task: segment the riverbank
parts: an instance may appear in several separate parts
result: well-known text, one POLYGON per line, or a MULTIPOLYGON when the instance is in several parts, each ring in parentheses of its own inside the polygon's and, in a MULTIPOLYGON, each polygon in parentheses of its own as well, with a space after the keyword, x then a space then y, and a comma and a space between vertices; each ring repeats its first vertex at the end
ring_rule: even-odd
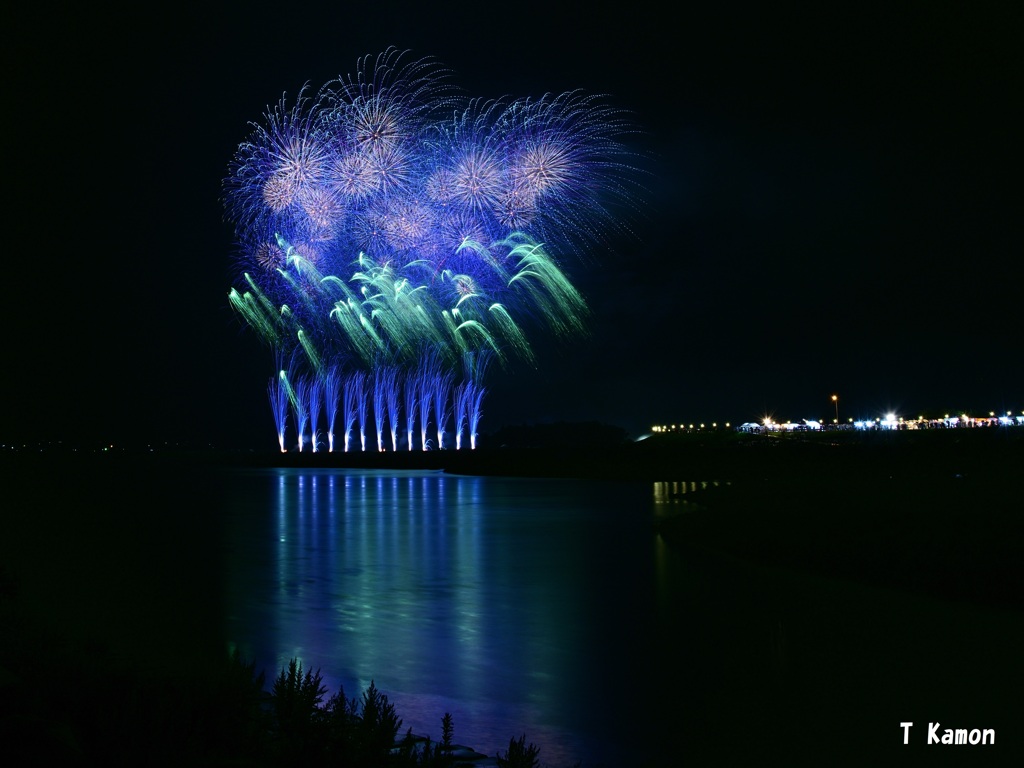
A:
POLYGON ((1024 639, 1024 535, 1020 442, 996 431, 970 434, 867 435, 843 445, 808 441, 746 446, 762 453, 716 482, 694 483, 666 503, 655 524, 660 539, 713 583, 693 587, 715 605, 726 604, 714 621, 737 631, 724 633, 739 659, 759 656, 767 661, 759 671, 721 670, 722 690, 706 714, 710 738, 725 746, 709 749, 706 764, 755 764, 770 754, 773 764, 1015 765, 1024 751, 1016 715, 1024 674, 1018 655, 1024 639), (934 722, 945 728, 991 728, 998 743, 980 751, 927 743, 927 728, 934 722), (914 722, 905 745, 899 723, 914 722))
POLYGON ((742 462, 718 464, 720 482, 708 485, 687 497, 696 505, 690 513, 671 516, 659 523, 659 532, 671 543, 708 547, 760 565, 796 568, 876 584, 916 590, 947 598, 997 605, 1024 607, 1024 570, 1021 566, 1024 519, 1020 467, 1024 465, 1021 437, 994 430, 951 430, 931 433, 899 433, 867 435, 846 442, 802 440, 772 445, 749 443, 737 453, 746 453, 742 462))
POLYGON ((324 451, 228 450, 174 446, 124 448, 72 449, 61 444, 3 452, 0 462, 38 466, 54 461, 62 466, 108 466, 117 462, 141 465, 176 462, 190 465, 416 471, 444 471, 455 474, 666 481, 776 479, 791 477, 934 477, 946 475, 985 476, 1011 484, 1016 480, 1015 468, 1024 458, 1024 428, 1015 427, 748 434, 728 430, 657 434, 636 442, 623 439, 574 440, 571 427, 550 434, 540 431, 536 440, 520 439, 508 445, 497 436, 486 436, 477 450, 409 451, 324 451))
POLYGON ((188 508, 211 489, 204 489, 205 470, 227 467, 335 470, 428 471, 477 476, 542 477, 657 483, 698 481, 703 487, 687 497, 690 512, 658 521, 659 531, 668 542, 711 548, 757 564, 798 568, 978 602, 1024 606, 1022 487, 1020 469, 1024 464, 1024 428, 978 428, 938 430, 747 435, 730 432, 660 435, 640 442, 593 446, 486 447, 473 451, 310 453, 191 451, 53 452, 4 454, 3 460, 11 475, 22 479, 15 492, 45 489, 53 476, 70 485, 95 473, 123 493, 134 484, 149 491, 152 476, 162 477, 169 466, 187 469, 192 487, 175 491, 188 508))
MULTIPOLYGON (((205 470, 225 467, 436 472, 475 476, 574 478, 599 481, 703 483, 701 490, 686 497, 702 511, 658 521, 660 533, 670 542, 709 547, 761 565, 793 567, 977 601, 1021 606, 1024 602, 1021 548, 1024 541, 1024 499, 1020 468, 1024 465, 1024 428, 970 428, 964 429, 750 435, 731 432, 656 435, 644 441, 607 445, 492 446, 470 451, 391 452, 159 451, 6 453, 3 458, 11 475, 23 478, 20 489, 45 488, 52 475, 67 483, 98 470, 123 490, 133 484, 149 489, 150 477, 177 465, 187 470, 197 498, 202 498, 205 470)), ((187 501, 192 494, 182 488, 178 496, 187 501)))

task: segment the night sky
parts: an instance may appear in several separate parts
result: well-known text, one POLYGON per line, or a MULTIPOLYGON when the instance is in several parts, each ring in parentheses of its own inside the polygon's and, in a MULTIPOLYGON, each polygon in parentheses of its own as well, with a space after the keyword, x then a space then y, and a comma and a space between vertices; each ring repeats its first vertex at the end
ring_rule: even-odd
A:
POLYGON ((39 4, 5 23, 5 326, 3 443, 61 440, 84 445, 182 443, 272 450, 276 442, 265 387, 274 362, 228 305, 234 236, 220 203, 222 181, 235 148, 270 104, 354 71, 358 60, 393 46, 440 60, 468 94, 486 98, 541 95, 582 88, 631 113, 644 196, 628 236, 564 265, 594 310, 588 337, 567 344, 537 336, 538 367, 492 372, 481 428, 486 433, 507 424, 593 420, 621 426, 636 438, 657 423, 832 417, 835 392, 844 418, 960 411, 1024 411, 1024 356, 1021 349, 1021 89, 1024 82, 1021 9, 987 12, 974 5, 923 2, 898 11, 752 8, 731 3, 716 10, 648 3, 592 4, 583 11, 552 11, 559 3, 295 4, 262 10, 257 2, 203 11, 141 9, 107 16, 39 4))

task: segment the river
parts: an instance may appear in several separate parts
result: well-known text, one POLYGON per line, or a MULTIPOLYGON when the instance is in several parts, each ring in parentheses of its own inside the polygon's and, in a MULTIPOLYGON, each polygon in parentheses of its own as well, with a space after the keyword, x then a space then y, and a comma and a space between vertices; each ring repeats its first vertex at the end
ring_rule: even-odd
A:
MULTIPOLYGON (((1019 692, 1024 686, 1024 618, 1017 608, 979 605, 795 570, 752 566, 714 549, 666 543, 654 525, 664 515, 714 515, 699 506, 701 481, 655 482, 458 476, 439 472, 209 467, 174 461, 89 461, 11 463, 3 521, 3 595, 15 597, 8 617, 31 613, 32 633, 48 639, 39 649, 83 648, 101 668, 152 667, 189 677, 234 649, 273 679, 292 657, 321 672, 326 688, 357 698, 371 681, 390 699, 407 729, 437 739, 445 712, 453 714, 456 742, 493 756, 521 735, 538 746, 545 766, 615 766, 773 764, 934 764, 937 746, 925 744, 930 723, 996 732, 983 764, 1020 750, 1019 692), (903 722, 915 722, 905 746, 903 722)), ((79 692, 58 687, 47 695, 77 714, 79 692)))

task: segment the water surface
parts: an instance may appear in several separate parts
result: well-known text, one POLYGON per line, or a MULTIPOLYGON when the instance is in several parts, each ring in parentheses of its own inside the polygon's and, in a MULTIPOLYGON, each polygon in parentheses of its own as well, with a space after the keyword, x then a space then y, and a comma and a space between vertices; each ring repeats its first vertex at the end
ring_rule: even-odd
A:
POLYGON ((491 754, 522 733, 541 747, 545 761, 553 765, 609 758, 625 744, 648 740, 647 718, 618 724, 619 734, 609 738, 617 707, 637 678, 657 673, 650 660, 681 619, 672 609, 673 559, 654 534, 651 484, 453 476, 443 474, 279 469, 241 472, 232 478, 226 512, 226 637, 243 655, 269 670, 279 670, 293 657, 322 672, 329 687, 355 696, 372 681, 393 700, 407 727, 437 737, 442 714, 453 713, 457 739, 491 754))
MULTIPOLYGON (((764 763, 795 765, 935 764, 936 752, 923 743, 929 721, 965 728, 995 728, 998 745, 981 764, 1019 752, 1019 691, 1024 688, 1024 618, 1019 610, 972 604, 803 571, 751 566, 713 548, 664 543, 652 525, 662 514, 716 514, 693 506, 700 483, 631 483, 285 469, 245 470, 194 466, 187 462, 102 462, 15 465, 9 477, 0 543, 6 594, 59 655, 67 642, 104 669, 129 665, 192 677, 235 647, 272 678, 293 657, 322 672, 327 687, 357 697, 371 680, 393 701, 407 728, 437 738, 443 713, 454 714, 456 740, 492 755, 521 734, 541 747, 541 761, 549 766, 746 765, 764 763), (903 746, 903 721, 915 721, 915 742, 903 746)), ((850 544, 866 564, 887 546, 884 533, 850 544)), ((776 515, 785 499, 766 497, 756 515, 776 515)), ((73 701, 70 690, 56 685, 50 694, 73 701)), ((835 514, 823 497, 820 515, 835 514)))

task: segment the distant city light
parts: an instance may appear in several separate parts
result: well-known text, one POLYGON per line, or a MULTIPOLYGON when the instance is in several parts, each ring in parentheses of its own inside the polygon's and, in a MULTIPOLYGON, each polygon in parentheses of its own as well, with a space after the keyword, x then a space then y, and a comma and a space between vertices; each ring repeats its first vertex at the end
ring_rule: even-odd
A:
MULTIPOLYGON (((997 416, 995 410, 989 410, 985 417, 973 417, 966 411, 955 417, 946 412, 941 418, 920 413, 915 417, 899 416, 894 410, 872 417, 847 417, 845 423, 837 419, 823 420, 819 418, 778 419, 766 414, 758 422, 743 421, 734 428, 730 422, 686 422, 674 424, 669 427, 663 425, 652 427, 652 433, 681 432, 698 432, 710 429, 718 431, 721 423, 726 429, 744 433, 765 433, 839 430, 914 430, 1011 426, 1024 426, 1024 410, 1016 417, 1012 409, 1005 411, 1005 415, 997 416)), ((839 397, 833 394, 829 400, 835 404, 839 397)))

